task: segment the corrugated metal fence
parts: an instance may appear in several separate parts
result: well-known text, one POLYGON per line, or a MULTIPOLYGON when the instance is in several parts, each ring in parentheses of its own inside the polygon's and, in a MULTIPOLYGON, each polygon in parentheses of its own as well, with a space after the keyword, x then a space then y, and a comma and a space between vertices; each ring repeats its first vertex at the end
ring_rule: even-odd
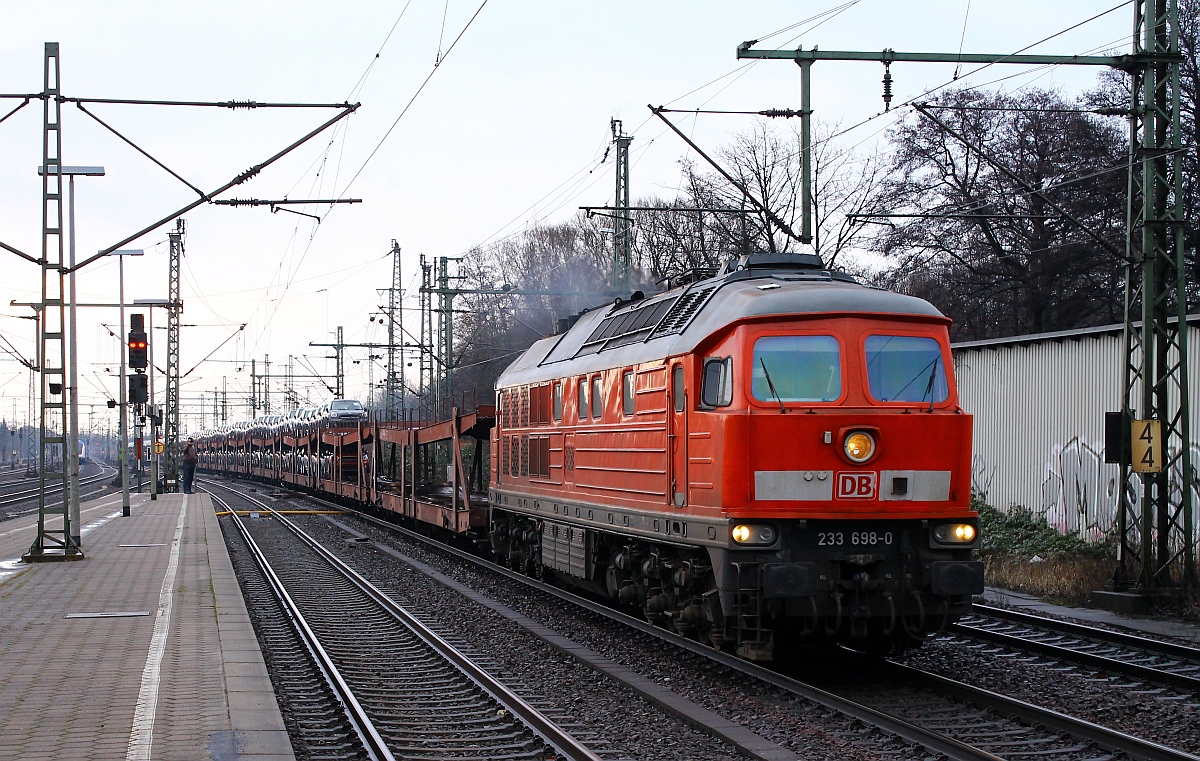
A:
MULTIPOLYGON (((1062 531, 1095 540, 1112 531, 1117 517, 1119 468, 1104 463, 1104 413, 1120 409, 1122 350, 1120 326, 959 344, 953 347, 962 407, 974 417, 973 488, 1000 510, 1023 506, 1047 517, 1048 522, 1062 531)), ((1200 465, 1200 412, 1197 408, 1195 386, 1200 379, 1200 328, 1190 323, 1187 336, 1192 385, 1190 414, 1193 464, 1200 465)), ((1200 494, 1193 492, 1194 505, 1200 505, 1200 494)))

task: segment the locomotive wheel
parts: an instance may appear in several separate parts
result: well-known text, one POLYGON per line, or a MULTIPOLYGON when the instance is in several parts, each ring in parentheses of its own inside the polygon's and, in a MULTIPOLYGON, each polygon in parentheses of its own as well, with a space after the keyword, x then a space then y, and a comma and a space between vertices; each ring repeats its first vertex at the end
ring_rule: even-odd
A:
POLYGON ((724 637, 724 625, 720 626, 719 629, 710 622, 706 620, 695 626, 687 636, 706 646, 719 651, 723 649, 724 637), (713 636, 718 631, 720 631, 721 636, 713 636))

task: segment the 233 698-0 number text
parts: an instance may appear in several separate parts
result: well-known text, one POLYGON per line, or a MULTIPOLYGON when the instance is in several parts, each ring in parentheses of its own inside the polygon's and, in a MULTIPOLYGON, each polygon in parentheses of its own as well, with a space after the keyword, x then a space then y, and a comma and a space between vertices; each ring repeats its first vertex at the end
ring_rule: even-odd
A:
POLYGON ((846 544, 846 537, 849 536, 849 544, 853 546, 871 546, 879 544, 891 545, 893 541, 892 532, 863 531, 847 532, 824 531, 818 533, 818 546, 842 546, 846 544))

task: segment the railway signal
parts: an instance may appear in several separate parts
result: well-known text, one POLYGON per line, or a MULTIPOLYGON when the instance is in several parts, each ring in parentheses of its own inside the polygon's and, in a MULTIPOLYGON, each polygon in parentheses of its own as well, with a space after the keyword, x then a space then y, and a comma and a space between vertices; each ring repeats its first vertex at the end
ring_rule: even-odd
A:
POLYGON ((142 373, 139 373, 128 376, 129 392, 129 401, 133 404, 142 404, 148 402, 148 376, 142 373))
POLYGON ((140 314, 131 314, 130 319, 130 329, 128 335, 128 363, 130 368, 137 369, 146 369, 148 365, 148 338, 144 324, 144 316, 140 314))

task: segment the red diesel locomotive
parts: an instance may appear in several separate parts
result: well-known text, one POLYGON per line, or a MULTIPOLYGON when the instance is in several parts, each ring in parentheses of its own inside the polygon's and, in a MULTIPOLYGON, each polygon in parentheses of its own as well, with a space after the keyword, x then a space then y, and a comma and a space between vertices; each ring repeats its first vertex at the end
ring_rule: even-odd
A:
POLYGON ((978 516, 970 507, 971 417, 958 405, 946 318, 924 300, 863 286, 808 255, 752 254, 730 263, 717 275, 663 293, 585 312, 527 350, 497 381, 497 417, 491 436, 489 539, 495 558, 534 575, 548 574, 640 609, 648 619, 752 659, 770 660, 778 649, 799 641, 838 642, 875 653, 915 645, 969 610, 971 595, 983 592, 983 564, 971 559, 979 540, 978 516))

